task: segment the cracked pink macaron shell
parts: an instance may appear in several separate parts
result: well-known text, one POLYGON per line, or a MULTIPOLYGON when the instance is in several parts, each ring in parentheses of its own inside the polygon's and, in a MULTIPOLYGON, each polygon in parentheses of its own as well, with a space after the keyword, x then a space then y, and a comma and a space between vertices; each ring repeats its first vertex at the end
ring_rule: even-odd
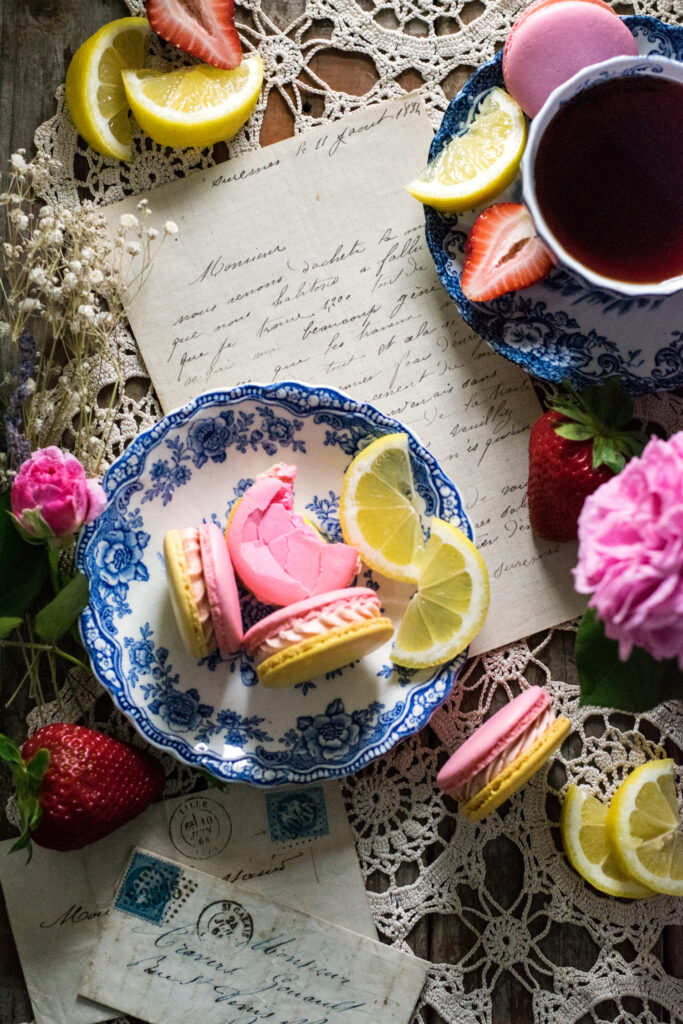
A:
POLYGON ((355 576, 358 566, 358 555, 356 549, 344 544, 326 543, 292 510, 293 496, 291 483, 272 477, 264 477, 256 482, 245 492, 230 521, 227 532, 228 549, 235 571, 244 584, 262 603, 280 606, 289 605, 316 595, 348 586, 355 576))
POLYGON ((550 696, 542 687, 533 686, 521 693, 480 726, 449 759, 439 772, 436 779, 438 787, 447 792, 460 787, 484 769, 540 715, 550 705, 550 696))
POLYGON ((503 50, 502 71, 506 89, 528 116, 535 117, 552 91, 586 66, 621 55, 637 56, 638 48, 634 37, 616 13, 606 4, 597 0, 541 0, 522 13, 509 33, 503 50))
POLYGON ((199 537, 204 581, 211 611, 211 617, 218 649, 222 657, 226 657, 238 651, 242 645, 243 627, 237 585, 226 542, 222 532, 214 523, 202 523, 199 529, 199 537))
POLYGON ((290 628, 300 620, 305 618, 311 613, 333 605, 336 610, 347 603, 354 603, 362 598, 376 600, 379 614, 380 603, 375 591, 369 588, 357 587, 346 588, 325 593, 301 601, 293 605, 281 608, 255 623, 244 636, 243 645, 248 655, 253 655, 263 641, 268 637, 290 628))

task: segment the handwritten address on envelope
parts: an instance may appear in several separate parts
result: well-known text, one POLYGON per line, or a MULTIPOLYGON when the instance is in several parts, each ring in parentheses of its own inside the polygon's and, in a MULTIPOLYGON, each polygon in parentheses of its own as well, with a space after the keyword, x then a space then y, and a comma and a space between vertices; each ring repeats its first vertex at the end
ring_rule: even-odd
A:
MULTIPOLYGON (((575 547, 539 541, 530 532, 526 507, 527 444, 530 427, 542 411, 526 375, 494 352, 468 328, 440 283, 425 241, 423 208, 403 188, 425 163, 433 131, 420 101, 410 97, 364 109, 350 117, 164 186, 148 195, 156 220, 176 220, 180 232, 165 243, 129 310, 131 324, 164 408, 168 410, 213 387, 291 379, 335 387, 405 422, 436 456, 460 490, 492 579, 492 603, 487 625, 471 647, 472 654, 487 650, 575 616, 585 604, 573 590, 569 569, 575 564, 575 547)), ((112 218, 135 205, 129 201, 110 208, 112 218)), ((329 481, 337 494, 342 481, 329 481)))
POLYGON ((136 848, 131 857, 80 989, 82 995, 157 1024, 184 1024, 189 1018, 208 1024, 331 1024, 408 1024, 423 985, 428 965, 423 961, 239 887, 136 848))

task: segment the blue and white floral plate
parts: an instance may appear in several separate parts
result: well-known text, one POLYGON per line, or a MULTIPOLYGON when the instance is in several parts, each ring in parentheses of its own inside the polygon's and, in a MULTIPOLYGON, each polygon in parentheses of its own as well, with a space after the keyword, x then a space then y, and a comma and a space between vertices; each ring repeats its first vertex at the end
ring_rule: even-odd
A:
MULTIPOLYGON (((460 282, 465 241, 478 211, 459 216, 446 215, 425 206, 426 238, 442 283, 453 298, 461 315, 496 351, 538 377, 553 381, 570 380, 579 390, 614 375, 619 375, 629 393, 638 394, 683 387, 683 291, 666 298, 630 298, 589 287, 582 279, 558 267, 540 284, 484 303, 472 303, 461 293, 460 282)), ((503 84, 501 52, 493 59, 480 67, 450 104, 430 147, 429 160, 433 159, 448 141, 464 127, 465 119, 483 91, 503 84)), ((638 41, 640 53, 683 60, 683 27, 672 26, 647 16, 632 16, 623 19, 638 41)), ((521 176, 496 200, 521 202, 521 176)), ((624 210, 624 216, 638 216, 638 209, 624 210)))
MULTIPOLYGON (((337 508, 344 472, 358 450, 377 436, 401 430, 409 434, 416 486, 425 514, 448 519, 473 536, 458 491, 426 449, 401 424, 333 389, 288 382, 264 386, 254 384, 206 393, 162 419, 156 426, 138 436, 104 476, 109 503, 103 514, 82 532, 77 553, 78 566, 90 579, 90 602, 81 618, 81 633, 98 679, 147 740, 193 767, 201 768, 222 779, 269 786, 347 776, 422 727, 451 690, 465 654, 437 669, 412 672, 392 665, 389 644, 350 666, 293 688, 267 689, 258 685, 252 660, 242 653, 225 662, 217 653, 196 663, 184 650, 170 605, 162 551, 164 533, 212 519, 223 528, 232 505, 257 475, 279 460, 298 466, 295 495, 296 509, 317 524, 330 540, 341 540, 337 508)), ((413 588, 363 570, 358 583, 378 590, 386 613, 397 624, 413 588)), ((246 628, 268 611, 244 593, 242 603, 246 628)))

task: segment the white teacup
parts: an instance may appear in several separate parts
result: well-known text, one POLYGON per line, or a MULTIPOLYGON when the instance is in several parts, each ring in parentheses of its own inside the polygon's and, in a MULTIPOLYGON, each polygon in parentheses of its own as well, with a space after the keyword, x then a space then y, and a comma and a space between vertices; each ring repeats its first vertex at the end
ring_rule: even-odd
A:
MULTIPOLYGON (((564 109, 570 101, 584 93, 572 106, 574 120, 585 117, 588 103, 597 111, 596 102, 616 104, 618 95, 613 84, 604 91, 604 84, 616 79, 623 81, 627 90, 642 90, 634 81, 649 78, 675 83, 683 91, 683 63, 659 57, 617 57, 585 68, 554 90, 532 122, 522 163, 523 199, 530 212, 539 235, 555 255, 559 263, 577 274, 593 287, 612 290, 628 296, 670 295, 683 288, 683 270, 678 262, 674 274, 660 273, 650 265, 649 275, 656 274, 654 279, 638 280, 639 270, 629 268, 621 280, 619 270, 614 271, 605 257, 606 248, 591 262, 593 255, 590 248, 598 233, 590 228, 590 218, 579 219, 580 227, 571 234, 566 225, 566 211, 578 204, 568 203, 564 209, 561 205, 563 190, 549 190, 548 154, 554 137, 557 153, 571 114, 564 109), (550 137, 545 134, 554 121, 550 137), (537 160, 542 142, 541 161, 537 160)), ((659 204, 669 204, 663 230, 672 230, 674 204, 678 205, 679 227, 683 197, 683 163, 677 168, 666 165, 670 193, 672 180, 678 183, 673 194, 660 194, 655 198, 659 204)), ((628 218, 642 218, 642 208, 634 194, 629 204, 622 202, 621 219, 615 209, 612 229, 619 240, 627 237, 628 218)), ((675 246, 660 247, 651 238, 649 247, 658 266, 663 266, 662 253, 674 252, 675 246)), ((577 189, 596 190, 595 179, 588 173, 577 189)), ((624 244, 621 252, 633 253, 646 251, 648 247, 628 247, 624 244)), ((610 204, 594 203, 596 217, 600 217, 610 204)), ((577 146, 577 150, 597 137, 597 133, 586 133, 586 137, 577 146)), ((626 130, 626 147, 635 145, 635 136, 626 130)), ((579 178, 574 174, 566 186, 572 189, 579 178)), ((683 123, 670 126, 681 137, 683 123)), ((663 162, 651 161, 654 167, 663 167, 663 162)), ((627 152, 621 167, 628 165, 627 152)), ((642 270, 642 277, 648 278, 648 270, 642 270)), ((644 84, 643 89, 661 88, 644 84)), ((618 240, 613 250, 619 251, 620 244, 618 240)))

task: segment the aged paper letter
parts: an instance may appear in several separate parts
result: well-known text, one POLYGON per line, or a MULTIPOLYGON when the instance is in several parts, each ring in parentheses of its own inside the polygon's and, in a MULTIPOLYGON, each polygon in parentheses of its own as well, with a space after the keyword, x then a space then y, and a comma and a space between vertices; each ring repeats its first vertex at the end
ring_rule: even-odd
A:
MULTIPOLYGON (((492 602, 487 623, 470 648, 472 654, 488 650, 573 617, 585 604, 574 591, 569 570, 575 563, 575 547, 539 541, 530 531, 526 507, 528 431, 541 411, 526 374, 495 353, 466 326, 439 281, 425 241, 423 209, 403 188, 425 163, 433 131, 420 102, 410 97, 362 110, 351 117, 164 186, 149 195, 156 221, 172 218, 181 230, 162 247, 147 281, 130 306, 130 322, 166 411, 213 387, 282 380, 331 385, 405 422, 434 454, 460 490, 492 580, 492 602)), ((116 218, 125 207, 119 204, 110 211, 116 218)))

